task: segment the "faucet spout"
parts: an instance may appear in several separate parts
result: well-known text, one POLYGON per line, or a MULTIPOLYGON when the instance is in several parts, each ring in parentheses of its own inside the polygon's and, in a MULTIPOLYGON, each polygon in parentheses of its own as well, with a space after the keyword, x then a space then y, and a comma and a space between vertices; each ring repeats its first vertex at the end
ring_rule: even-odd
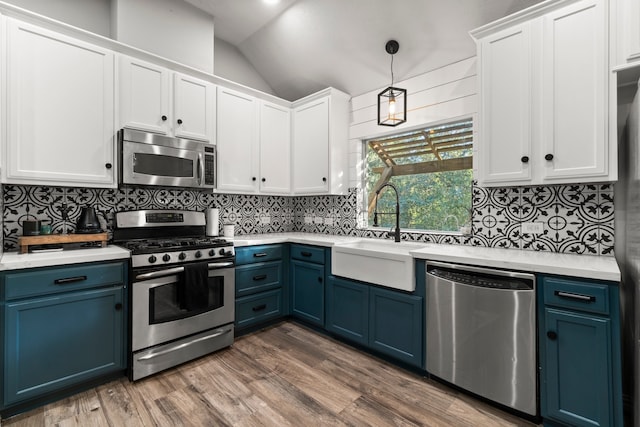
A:
MULTIPOLYGON (((400 235, 400 224, 399 226, 400 213, 399 194, 397 188, 391 183, 384 183, 376 192, 375 200, 374 217, 374 226, 377 226, 377 216, 381 214, 392 214, 388 212, 386 213, 381 213, 377 212, 377 207, 378 197, 380 193, 385 187, 389 187, 393 189, 395 193, 396 199, 395 217, 395 221, 394 242, 401 242, 400 235)), ((388 233, 391 235, 391 232, 388 233)))

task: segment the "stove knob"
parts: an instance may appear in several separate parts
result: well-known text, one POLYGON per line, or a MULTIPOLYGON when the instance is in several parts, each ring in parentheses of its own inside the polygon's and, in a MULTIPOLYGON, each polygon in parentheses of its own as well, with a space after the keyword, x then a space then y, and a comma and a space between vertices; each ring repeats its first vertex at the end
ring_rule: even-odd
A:
POLYGON ((180 261, 181 260, 184 260, 186 258, 186 254, 183 252, 181 252, 178 257, 180 261))
POLYGON ((157 260, 156 256, 152 255, 148 258, 148 262, 152 264, 156 262, 157 260))
POLYGON ((224 256, 226 253, 224 248, 222 248, 219 250, 219 254, 224 256))
POLYGON ((215 250, 213 249, 211 249, 208 254, 210 255, 208 256, 215 256, 215 250))
POLYGON ((164 259, 162 260, 166 262, 170 261, 171 258, 169 254, 165 254, 162 259, 164 259))
POLYGON ((201 258, 202 254, 201 251, 196 251, 195 256, 195 258, 201 258))

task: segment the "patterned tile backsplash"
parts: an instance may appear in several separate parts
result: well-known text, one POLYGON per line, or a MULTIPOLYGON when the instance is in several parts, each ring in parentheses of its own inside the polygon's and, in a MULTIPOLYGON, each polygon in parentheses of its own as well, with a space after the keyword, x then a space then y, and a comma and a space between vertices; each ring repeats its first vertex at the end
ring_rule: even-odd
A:
MULTIPOLYGON (((269 196, 214 194, 188 190, 150 189, 145 188, 99 189, 3 185, 2 189, 3 229, 3 247, 5 251, 16 251, 22 220, 35 217, 50 224, 54 233, 73 231, 81 208, 86 205, 95 207, 108 230, 115 211, 137 209, 182 209, 203 211, 206 207, 219 207, 221 212, 220 224, 229 223, 236 224, 236 235, 296 231, 381 238, 385 237, 386 231, 363 228, 362 195, 360 190, 351 188, 347 196, 269 196)), ((404 240, 557 252, 613 256, 614 238, 613 186, 609 184, 587 185, 498 188, 473 187, 472 234, 468 235, 436 233, 401 233, 404 240), (542 223, 543 233, 536 235, 522 233, 521 224, 530 222, 542 223)))

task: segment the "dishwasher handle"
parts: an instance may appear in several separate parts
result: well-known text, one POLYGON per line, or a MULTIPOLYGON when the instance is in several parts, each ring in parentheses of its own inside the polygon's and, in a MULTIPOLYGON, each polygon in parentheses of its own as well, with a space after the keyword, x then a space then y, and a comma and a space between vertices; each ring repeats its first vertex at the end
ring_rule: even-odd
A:
POLYGON ((535 281, 535 275, 530 273, 525 273, 494 269, 474 266, 454 264, 434 261, 427 261, 426 263, 427 267, 437 267, 460 271, 462 273, 476 273, 520 279, 535 281))

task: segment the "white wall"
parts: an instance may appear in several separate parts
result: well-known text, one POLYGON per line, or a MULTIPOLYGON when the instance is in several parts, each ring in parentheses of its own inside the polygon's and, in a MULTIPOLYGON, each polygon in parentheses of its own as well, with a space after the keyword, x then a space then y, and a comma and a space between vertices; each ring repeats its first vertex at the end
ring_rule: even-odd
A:
POLYGON ((214 74, 214 17, 181 0, 112 0, 113 12, 112 38, 121 42, 153 53, 211 74, 214 74))
POLYGON ((267 93, 274 94, 273 90, 242 53, 234 46, 223 40, 216 38, 215 41, 214 60, 215 64, 214 73, 215 75, 235 82, 267 93))
POLYGON ((450 121, 457 118, 474 117, 477 113, 476 64, 476 57, 472 57, 394 84, 395 86, 407 89, 407 122, 395 127, 378 126, 377 121, 377 95, 384 87, 351 99, 350 149, 350 188, 361 188, 363 169, 362 152, 362 140, 400 132, 432 124, 450 121))
POLYGON ((106 37, 110 37, 111 20, 110 12, 111 0, 3 0, 5 2, 60 21, 86 30, 106 37))

